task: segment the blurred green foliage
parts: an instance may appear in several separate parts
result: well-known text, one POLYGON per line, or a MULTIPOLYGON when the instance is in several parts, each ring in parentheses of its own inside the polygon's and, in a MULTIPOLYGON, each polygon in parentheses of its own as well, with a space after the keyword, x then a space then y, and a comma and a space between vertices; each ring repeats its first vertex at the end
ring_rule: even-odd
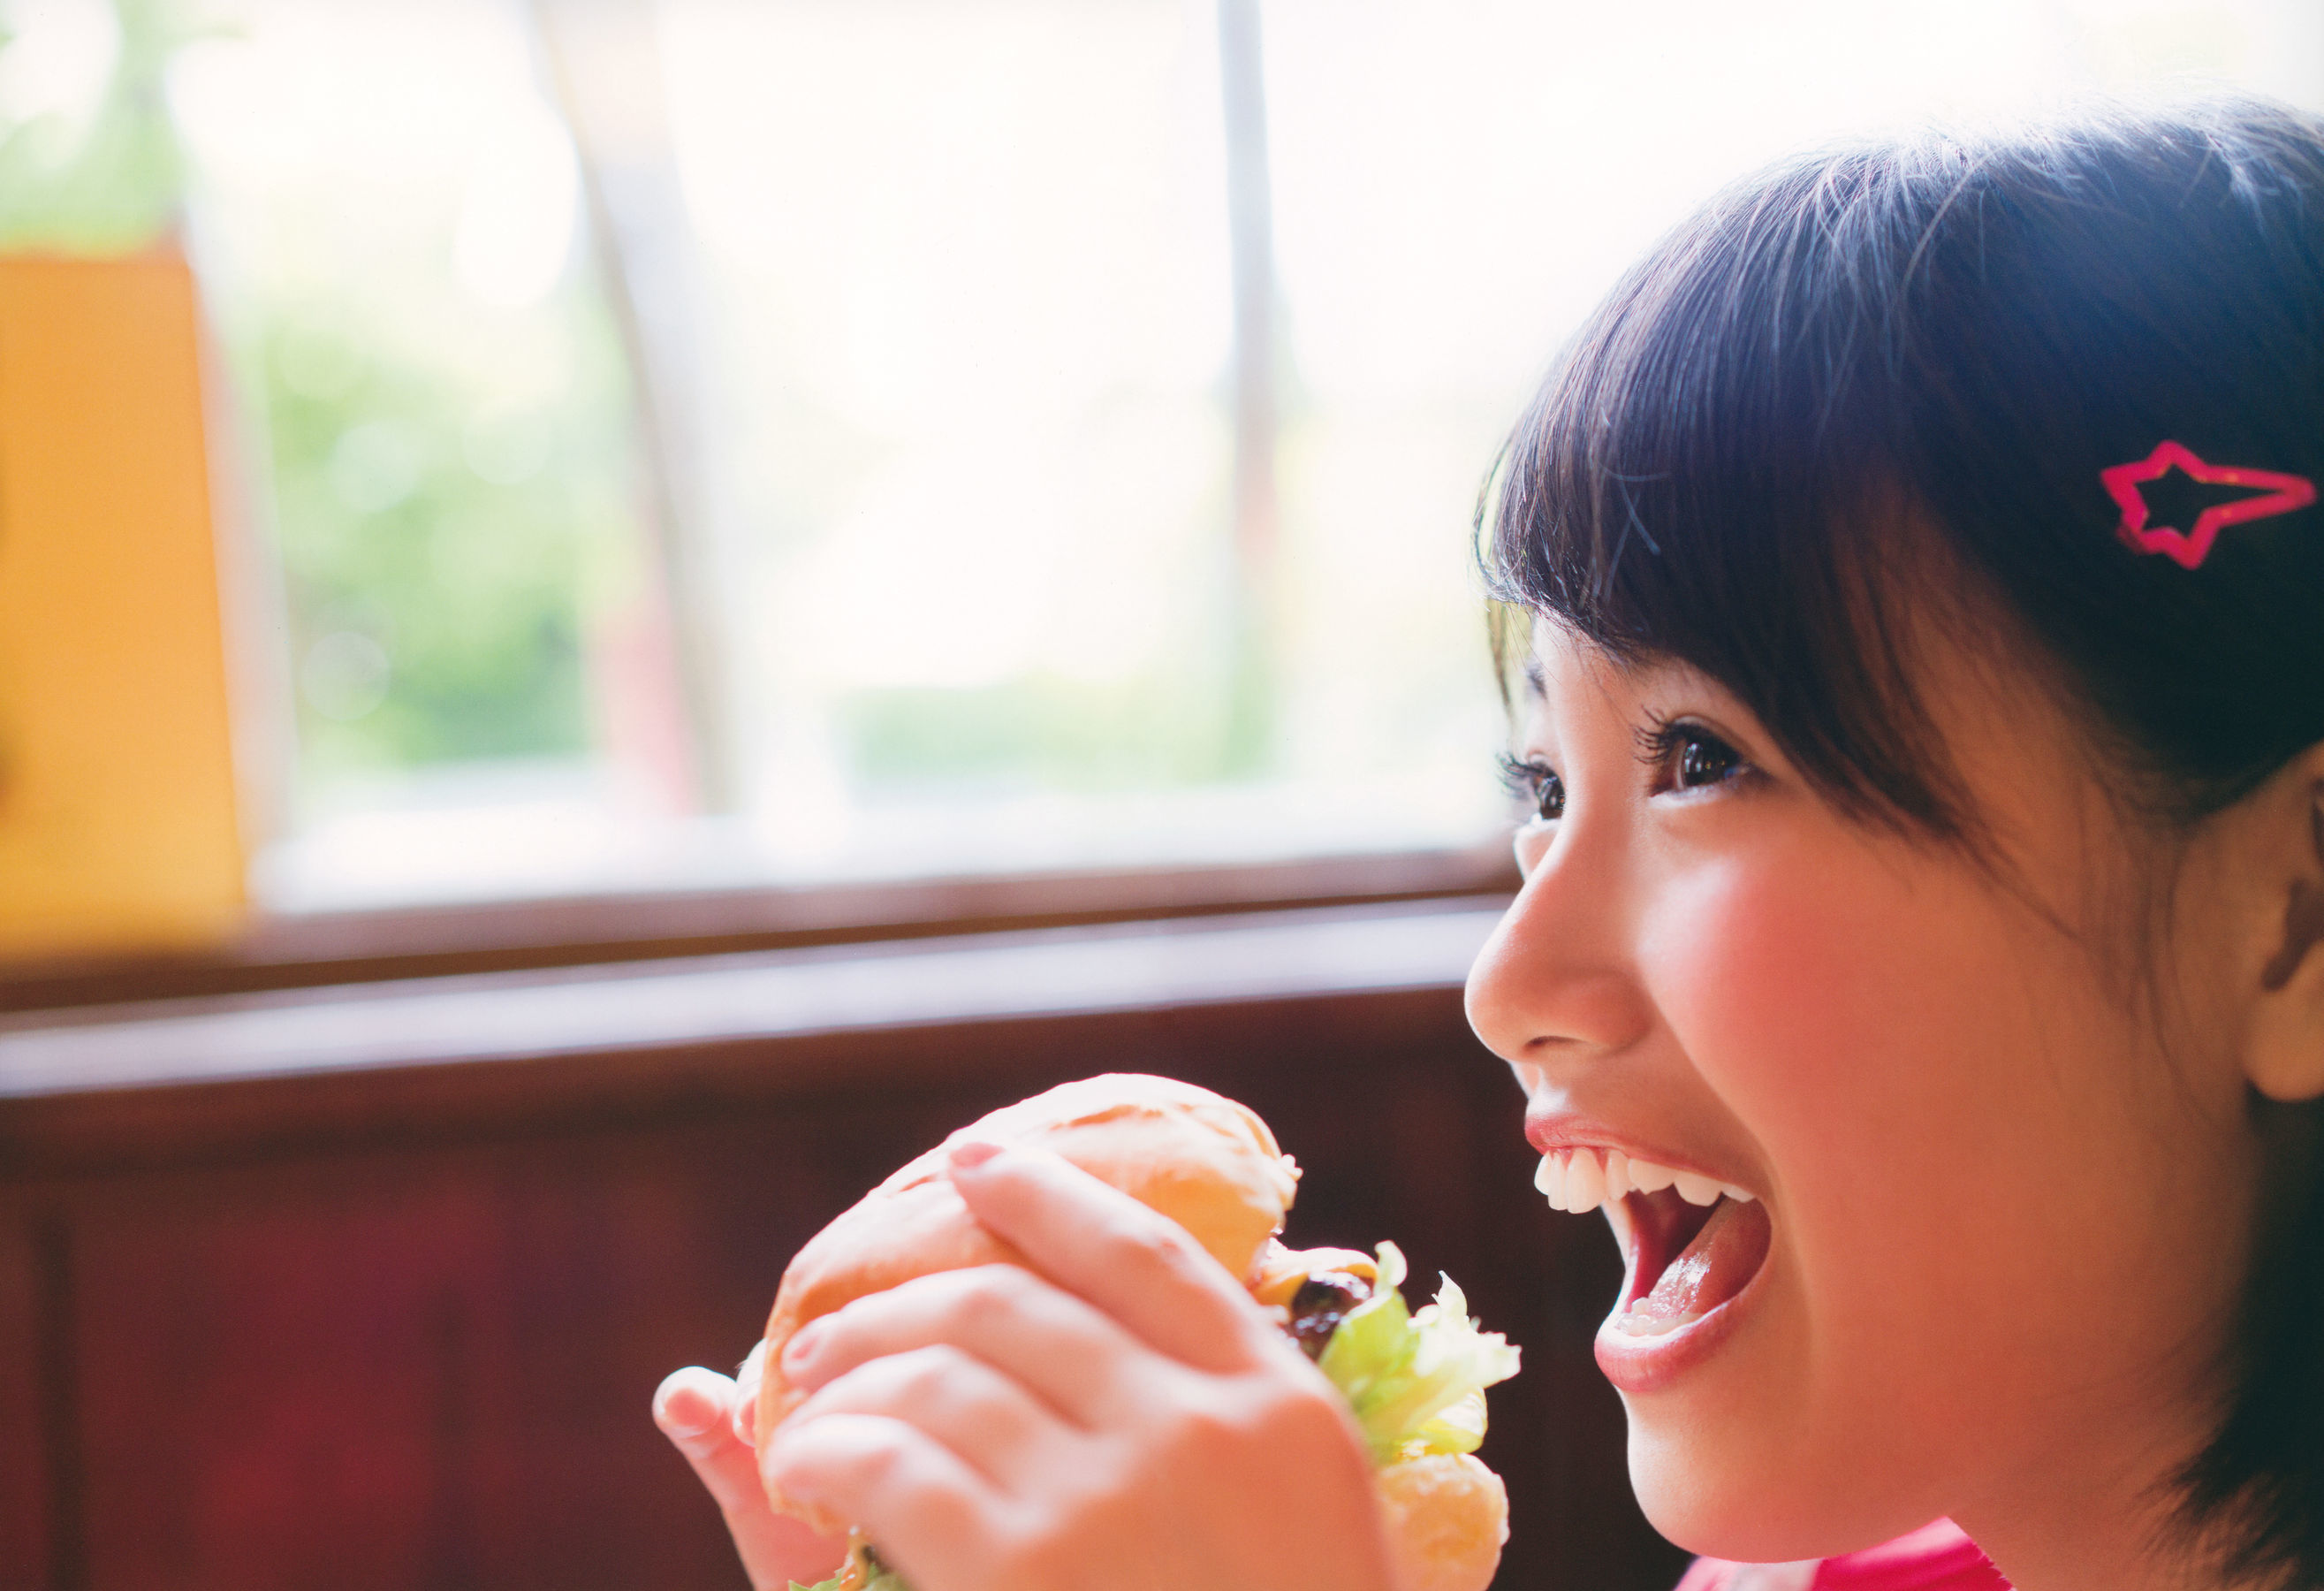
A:
MULTIPOLYGON (((93 108, 84 116, 54 110, 7 123, 0 134, 0 250, 47 250, 99 258, 137 252, 158 241, 175 220, 185 181, 185 161, 165 98, 166 71, 180 46, 217 31, 197 24, 176 0, 109 0, 119 34, 110 74, 93 108)), ((0 31, 0 49, 9 38, 0 31)))
MULTIPOLYGON (((525 314, 549 317, 578 375, 552 398, 513 411, 456 358, 399 344, 378 328, 430 297, 447 326, 466 311, 446 282, 411 281, 396 287, 397 304, 371 301, 351 282, 337 300, 210 283, 250 411, 263 417, 272 504, 288 600, 288 649, 298 697, 301 771, 306 779, 437 763, 586 754, 583 587, 593 563, 627 548, 626 402, 617 353, 595 298, 571 282, 525 314)), ((166 97, 168 70, 183 45, 221 33, 183 0, 107 0, 116 29, 110 69, 93 100, 76 108, 14 116, 0 105, 0 248, 106 258, 151 247, 175 229, 190 171, 166 97)))
POLYGON ((979 689, 891 689, 848 693, 836 704, 851 775, 869 788, 896 789, 940 783, 948 789, 1010 791, 1027 790, 1132 791, 1214 782, 1231 772, 1231 728, 1224 692, 1191 690, 1186 680, 1151 674, 1117 682, 1093 683, 1038 672, 979 689))
POLYGON ((622 407, 610 349, 570 292, 560 296, 580 340, 594 345, 595 375, 542 406, 508 411, 465 387, 455 372, 394 356, 366 333, 359 305, 270 315, 258 332, 278 532, 287 584, 305 772, 311 776, 434 763, 585 754, 590 745, 584 682, 584 587, 593 564, 625 544, 627 509, 622 407))

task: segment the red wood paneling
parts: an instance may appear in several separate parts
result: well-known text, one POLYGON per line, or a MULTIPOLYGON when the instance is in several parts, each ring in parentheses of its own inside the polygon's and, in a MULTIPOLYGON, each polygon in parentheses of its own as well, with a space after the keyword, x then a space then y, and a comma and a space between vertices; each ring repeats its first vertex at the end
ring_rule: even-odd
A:
MULTIPOLYGON (((61 1272, 74 1376, 75 1486, 87 1559, 19 1582, 66 1591, 690 1587, 742 1585, 714 1510, 647 1418, 647 1400, 664 1372, 684 1363, 732 1364, 755 1337, 784 1261, 799 1242, 891 1168, 986 1108, 1066 1077, 1123 1067, 1174 1072, 1240 1096, 1265 1114, 1307 1170, 1290 1235, 1296 1242, 1401 1243, 1422 1280, 1451 1270, 1484 1318, 1525 1346, 1526 1373, 1498 1392, 1486 1457, 1509 1478, 1516 1531, 1500 1584, 1536 1591, 1661 1591, 1681 1562, 1639 1520, 1626 1483, 1618 1405, 1590 1360, 1590 1337, 1614 1288, 1613 1249, 1601 1223, 1552 1214, 1532 1191, 1515 1086, 1469 1037, 1452 988, 1079 1014, 568 1059, 551 1066, 413 1068, 0 1104, 0 1146, 22 1169, 0 1179, 0 1345, 37 1326, 61 1272), (70 1263, 44 1269, 20 1210, 38 1200, 70 1263)), ((0 1528, 33 1540, 57 1511, 7 1444, 0 1528)), ((14 1352, 0 1368, 0 1443, 41 1418, 14 1352)))
POLYGON ((57 1229, 42 1223, 37 1207, 0 1195, 0 1591, 34 1591, 51 1583, 53 1494, 45 1429, 50 1408, 43 1395, 42 1365, 56 1323, 43 1318, 43 1304, 57 1302, 52 1273, 57 1229))

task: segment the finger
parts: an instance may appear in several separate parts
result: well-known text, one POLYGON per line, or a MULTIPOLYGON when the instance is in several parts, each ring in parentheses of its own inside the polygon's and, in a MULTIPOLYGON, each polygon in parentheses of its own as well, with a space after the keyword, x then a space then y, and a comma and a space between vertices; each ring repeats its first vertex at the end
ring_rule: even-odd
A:
POLYGON ((1124 1357, 1152 1351, 1088 1302, 1015 1265, 991 1265, 924 1276, 856 1300, 800 1329, 785 1346, 782 1369, 793 1385, 813 1390, 867 1362, 941 1343, 954 1345, 1026 1387, 1067 1422, 1086 1429, 1102 1423, 1114 1405, 1111 1389, 1122 1377, 1124 1357))
POLYGON ((881 1416, 840 1412, 808 1420, 790 1419, 771 1434, 760 1457, 765 1483, 856 1522, 886 1559, 914 1584, 990 1584, 988 1569, 1006 1506, 995 1490, 960 1457, 905 1421, 881 1416))
POLYGON ((798 1521, 774 1514, 767 1503, 753 1449, 734 1436, 733 1419, 735 1383, 697 1365, 672 1373, 659 1387, 652 1404, 656 1423, 687 1459, 724 1517, 744 1568, 755 1587, 780 1589, 793 1580, 812 1586, 830 1577, 844 1556, 844 1539, 821 1536, 798 1521))
POLYGON ((1012 1493, 1030 1468, 1067 1444, 1069 1429, 1055 1410, 1028 1389, 972 1355, 951 1346, 939 1344, 869 1361, 828 1382, 790 1417, 803 1422, 839 1413, 884 1416, 908 1422, 957 1455, 1001 1493, 1012 1493))
POLYGON ((671 1373, 658 1389, 652 1408, 656 1423, 691 1464, 723 1512, 733 1514, 756 1498, 762 1502, 752 1450, 736 1438, 732 1424, 736 1383, 712 1371, 696 1365, 671 1373))
POLYGON ((1241 1286, 1177 1224, 1047 1151, 969 1143, 954 1150, 950 1177, 978 1221, 1020 1249, 1044 1275, 1087 1300, 1159 1351, 1198 1367, 1223 1372, 1246 1366, 1264 1347, 1265 1321, 1241 1286))
POLYGON ((732 1422, 736 1438, 746 1445, 755 1448, 757 1406, 761 1387, 763 1366, 769 1344, 762 1338, 750 1352, 736 1373, 732 1422))

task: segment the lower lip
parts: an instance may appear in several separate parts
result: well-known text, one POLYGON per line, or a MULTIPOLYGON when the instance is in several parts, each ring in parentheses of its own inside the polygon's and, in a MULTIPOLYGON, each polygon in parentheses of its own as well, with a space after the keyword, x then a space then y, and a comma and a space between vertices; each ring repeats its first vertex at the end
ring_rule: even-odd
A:
POLYGON ((1631 1302, 1628 1289, 1597 1334, 1594 1344, 1595 1360, 1610 1383, 1624 1393, 1643 1394, 1663 1390, 1717 1353, 1738 1327, 1747 1311, 1754 1305, 1774 1256, 1771 1253, 1740 1290, 1695 1320, 1659 1336, 1636 1336, 1618 1330, 1616 1321, 1631 1302))

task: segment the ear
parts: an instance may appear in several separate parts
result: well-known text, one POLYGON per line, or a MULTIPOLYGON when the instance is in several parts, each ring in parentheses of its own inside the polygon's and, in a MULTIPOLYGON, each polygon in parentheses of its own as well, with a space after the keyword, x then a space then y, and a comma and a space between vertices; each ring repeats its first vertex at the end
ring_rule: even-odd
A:
POLYGON ((2251 898, 2267 920, 2255 925, 2255 942, 2266 947, 2264 962, 2257 967, 2244 1056, 2246 1076, 2261 1095, 2287 1104, 2324 1096, 2324 748, 2311 748, 2251 796, 2248 861, 2257 865, 2259 890, 2251 898))

